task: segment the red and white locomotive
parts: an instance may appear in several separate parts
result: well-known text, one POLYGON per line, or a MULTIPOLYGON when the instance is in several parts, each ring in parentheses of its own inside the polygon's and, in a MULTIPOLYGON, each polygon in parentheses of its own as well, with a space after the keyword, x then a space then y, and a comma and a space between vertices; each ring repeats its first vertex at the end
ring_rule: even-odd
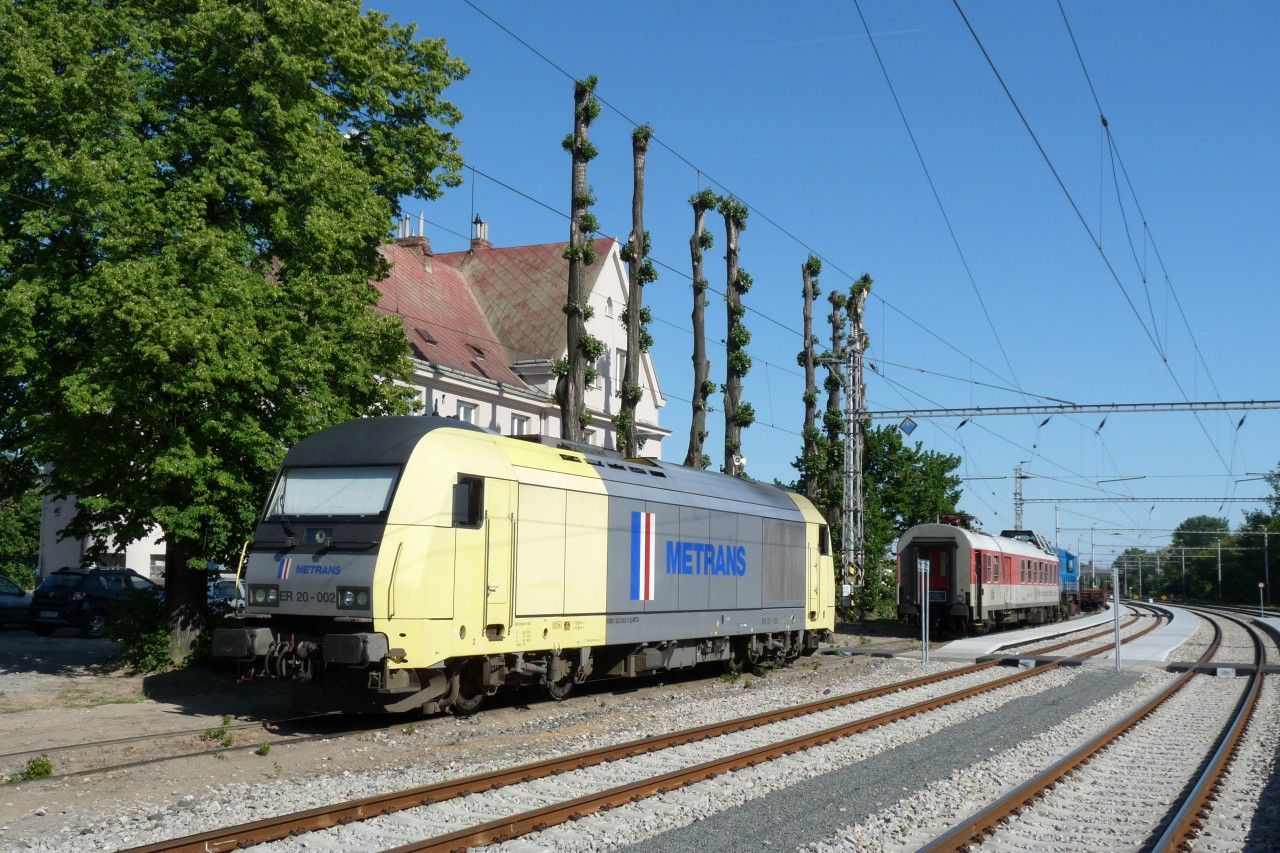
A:
POLYGON ((1041 623, 1062 618, 1066 614, 1060 587, 1059 556, 1043 537, 1031 531, 1005 531, 996 536, 948 523, 929 523, 908 528, 899 539, 897 559, 898 593, 898 616, 918 624, 921 611, 922 565, 926 565, 931 624, 957 632, 973 627, 995 627, 1012 623, 1041 623))

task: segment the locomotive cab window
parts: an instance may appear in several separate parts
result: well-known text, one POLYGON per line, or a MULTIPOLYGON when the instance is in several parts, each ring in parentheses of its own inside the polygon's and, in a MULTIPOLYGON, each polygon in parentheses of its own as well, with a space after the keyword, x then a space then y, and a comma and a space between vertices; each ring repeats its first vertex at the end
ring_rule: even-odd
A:
POLYGON ((483 504, 483 479, 478 477, 460 475, 453 491, 453 525, 457 527, 478 528, 483 520, 482 508, 483 504))
POLYGON ((399 468, 391 466, 345 466, 341 467, 301 467, 284 469, 278 480, 264 516, 268 519, 343 516, 357 517, 382 515, 387 511, 399 476, 399 468))
POLYGON ((819 525, 819 551, 820 555, 825 556, 829 555, 831 551, 830 540, 830 533, 828 525, 819 525))

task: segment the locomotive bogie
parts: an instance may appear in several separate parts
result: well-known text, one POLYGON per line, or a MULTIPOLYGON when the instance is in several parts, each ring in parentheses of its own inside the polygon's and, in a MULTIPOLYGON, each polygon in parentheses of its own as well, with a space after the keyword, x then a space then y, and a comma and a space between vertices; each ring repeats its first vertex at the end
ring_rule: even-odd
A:
POLYGON ((468 712, 503 685, 539 684, 556 699, 587 677, 635 675, 720 660, 728 665, 787 660, 812 650, 834 626, 834 583, 829 538, 823 520, 808 501, 776 488, 648 460, 631 460, 500 437, 441 418, 384 418, 344 424, 305 440, 290 452, 253 544, 244 574, 250 589, 245 628, 219 632, 214 647, 252 673, 288 678, 323 688, 322 703, 468 712), (325 513, 323 494, 369 511, 359 519, 325 513), (377 499, 390 477, 385 504, 377 499))

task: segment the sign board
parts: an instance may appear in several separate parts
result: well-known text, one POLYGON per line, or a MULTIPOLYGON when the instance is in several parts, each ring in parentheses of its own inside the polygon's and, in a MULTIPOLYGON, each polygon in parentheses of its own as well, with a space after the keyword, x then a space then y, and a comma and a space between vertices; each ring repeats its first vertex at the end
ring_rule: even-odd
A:
POLYGON ((921 574, 927 574, 930 569, 930 560, 926 558, 921 558, 917 560, 918 570, 921 574))

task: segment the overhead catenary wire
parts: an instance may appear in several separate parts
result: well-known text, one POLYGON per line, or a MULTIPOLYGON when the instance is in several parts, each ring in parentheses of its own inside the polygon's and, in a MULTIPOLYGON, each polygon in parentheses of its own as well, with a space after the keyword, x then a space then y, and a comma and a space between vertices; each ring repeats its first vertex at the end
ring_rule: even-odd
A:
MULTIPOLYGON (((665 150, 696 173, 700 186, 703 179, 733 196, 750 209, 752 213, 808 252, 818 258, 839 275, 851 281, 857 278, 761 209, 674 148, 656 131, 650 138, 650 142, 665 150)), ((870 294, 909 323, 998 379, 1008 379, 1001 373, 965 352, 932 329, 895 305, 874 289, 870 294)), ((576 76, 470 0, 462 0, 465 4, 570 81, 576 81, 576 76)), ((640 127, 639 123, 607 99, 597 93, 593 95, 601 104, 633 127, 640 127)), ((654 259, 654 263, 667 269, 672 268, 654 259)))
MULTIPOLYGON (((1173 371, 1162 349, 1142 316, 1101 243, 1100 235, 1095 235, 1079 206, 1044 147, 980 37, 965 13, 958 0, 952 0, 954 6, 989 67, 1074 213, 1097 251, 1113 280, 1176 387, 1185 400, 1189 400, 1182 384, 1173 371)), ((1225 470, 1230 473, 1230 467, 1217 444, 1209 433, 1198 413, 1192 413, 1225 470)))

